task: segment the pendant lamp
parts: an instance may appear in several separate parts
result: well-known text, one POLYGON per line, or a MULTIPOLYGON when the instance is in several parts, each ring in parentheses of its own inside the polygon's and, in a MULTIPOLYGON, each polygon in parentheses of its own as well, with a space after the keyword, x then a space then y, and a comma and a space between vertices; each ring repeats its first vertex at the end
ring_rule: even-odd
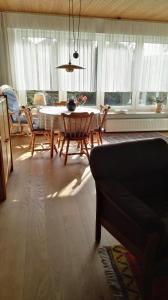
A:
POLYGON ((74 58, 78 58, 79 56, 78 49, 75 48, 77 44, 77 47, 79 47, 79 32, 80 22, 81 4, 81 0, 80 0, 80 4, 78 20, 78 32, 77 39, 75 38, 74 27, 74 22, 73 5, 73 0, 71 0, 69 0, 69 60, 68 64, 61 65, 56 67, 58 69, 64 69, 68 72, 73 72, 75 69, 82 70, 86 68, 76 65, 75 65, 71 63, 70 48, 70 44, 71 26, 71 9, 72 11, 72 15, 73 27, 73 31, 74 47, 74 51, 73 56, 74 58), (71 1, 72 1, 72 5, 71 2, 71 1), (72 6, 72 10, 71 8, 72 6))

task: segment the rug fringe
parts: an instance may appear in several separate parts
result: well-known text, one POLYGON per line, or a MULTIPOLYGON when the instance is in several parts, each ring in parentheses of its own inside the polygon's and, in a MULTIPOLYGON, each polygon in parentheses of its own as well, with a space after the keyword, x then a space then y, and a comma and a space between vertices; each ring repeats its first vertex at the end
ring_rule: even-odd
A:
POLYGON ((109 285, 113 290, 113 299, 116 300, 126 300, 125 295, 121 292, 122 288, 120 284, 119 283, 117 275, 116 277, 116 273, 114 270, 113 265, 112 265, 106 248, 104 247, 101 248, 100 247, 98 251, 104 267, 105 272, 107 279, 107 281, 109 285))

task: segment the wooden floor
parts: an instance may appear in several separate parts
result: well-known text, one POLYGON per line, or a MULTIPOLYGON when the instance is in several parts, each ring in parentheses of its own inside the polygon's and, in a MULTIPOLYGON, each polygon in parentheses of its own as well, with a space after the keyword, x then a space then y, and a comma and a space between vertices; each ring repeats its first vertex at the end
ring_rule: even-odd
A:
MULTIPOLYGON (((88 300, 112 300, 112 293, 106 281, 103 268, 98 254, 98 250, 94 245, 95 216, 96 206, 94 181, 90 173, 87 159, 83 158, 68 158, 67 166, 63 166, 63 159, 56 154, 52 160, 49 157, 49 152, 39 152, 31 158, 28 146, 28 137, 16 137, 12 139, 14 163, 14 170, 9 179, 7 191, 7 200, 0 205, 0 300, 88 300)), ((116 241, 103 229, 102 236, 101 245, 110 245, 116 241)))

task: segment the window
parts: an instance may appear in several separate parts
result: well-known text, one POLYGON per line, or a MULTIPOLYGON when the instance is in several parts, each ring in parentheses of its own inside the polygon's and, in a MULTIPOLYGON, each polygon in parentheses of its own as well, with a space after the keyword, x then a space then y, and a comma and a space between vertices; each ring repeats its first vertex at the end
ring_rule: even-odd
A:
POLYGON ((124 106, 131 105, 132 103, 132 93, 130 92, 105 92, 104 101, 105 105, 116 106, 124 106))
POLYGON ((161 99, 163 104, 166 105, 167 103, 167 101, 168 93, 164 92, 140 92, 139 103, 140 104, 147 105, 151 105, 155 103, 156 99, 156 98, 160 98, 161 99))
POLYGON ((34 94, 38 92, 43 92, 45 94, 46 100, 47 105, 53 105, 54 103, 59 101, 59 96, 58 91, 46 91, 32 90, 28 90, 26 91, 27 93, 27 103, 29 106, 33 105, 33 102, 34 94))
MULTIPOLYGON (((124 106, 128 109, 148 110, 153 110, 154 102, 158 97, 162 99, 164 104, 167 105, 168 93, 168 38, 155 36, 122 34, 95 34, 87 32, 81 32, 79 50, 79 57, 76 61, 72 56, 72 64, 76 64, 85 67, 85 70, 76 70, 72 73, 68 73, 64 70, 56 69, 56 66, 63 64, 68 63, 69 45, 68 32, 62 31, 30 29, 12 28, 8 28, 9 38, 11 44, 9 48, 11 59, 11 64, 13 80, 16 84, 16 89, 24 94, 25 90, 28 90, 28 103, 32 101, 31 91, 46 91, 47 102, 49 105, 58 100, 59 96, 67 94, 67 99, 71 97, 78 97, 82 94, 87 96, 87 101, 84 105, 96 105, 97 102, 115 107, 116 106, 124 106)), ((70 49, 71 57, 74 49, 73 40, 70 40, 70 49)))
POLYGON ((142 53, 141 68, 140 87, 139 104, 147 105, 151 105, 155 103, 156 97, 161 99, 165 105, 167 104, 168 88, 168 44, 152 43, 143 43, 142 53))

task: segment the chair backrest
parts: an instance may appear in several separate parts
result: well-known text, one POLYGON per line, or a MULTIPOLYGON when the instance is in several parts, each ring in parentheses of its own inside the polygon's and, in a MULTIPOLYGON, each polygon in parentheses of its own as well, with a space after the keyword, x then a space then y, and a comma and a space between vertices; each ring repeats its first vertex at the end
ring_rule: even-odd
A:
POLYGON ((33 104, 36 106, 41 106, 46 105, 46 99, 45 94, 41 92, 38 92, 34 94, 33 104))
POLYGON ((110 106, 106 106, 100 105, 100 126, 99 124, 100 129, 103 129, 107 118, 107 114, 110 108, 110 106))
POLYGON ((0 88, 0 94, 5 95, 7 97, 8 109, 11 112, 18 112, 20 111, 18 99, 16 92, 11 86, 7 85, 2 85, 0 88))
POLYGON ((28 124, 31 132, 34 130, 33 125, 33 123, 31 111, 29 108, 24 107, 22 110, 24 114, 28 124))
POLYGON ((66 106, 67 105, 67 101, 61 100, 63 101, 55 102, 54 105, 57 106, 66 106))
POLYGON ((86 112, 82 113, 74 112, 70 114, 68 114, 62 113, 63 122, 64 126, 64 130, 65 134, 66 135, 70 138, 81 138, 81 139, 89 135, 91 124, 91 123, 94 113, 90 113, 90 114, 86 112))

